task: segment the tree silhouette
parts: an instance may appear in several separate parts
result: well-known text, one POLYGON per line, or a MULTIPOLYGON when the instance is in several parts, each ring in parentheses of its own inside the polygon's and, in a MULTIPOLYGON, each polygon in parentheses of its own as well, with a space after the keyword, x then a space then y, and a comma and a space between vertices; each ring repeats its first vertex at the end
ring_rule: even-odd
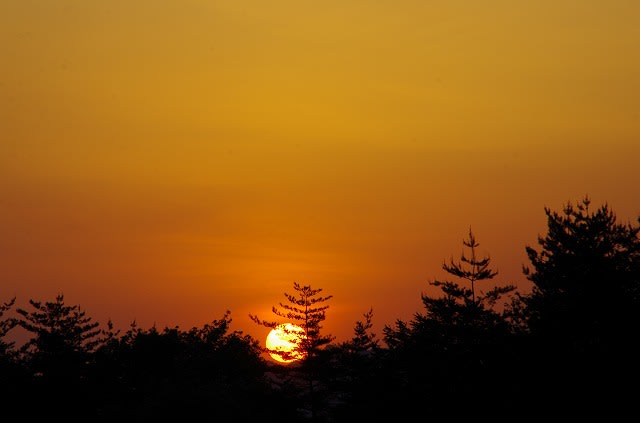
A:
POLYGON ((376 334, 371 331, 373 325, 372 321, 373 317, 373 308, 370 308, 369 311, 363 314, 364 321, 361 320, 356 322, 354 328, 354 335, 352 339, 344 344, 343 345, 349 352, 358 353, 368 352, 378 348, 379 342, 376 338, 376 334))
POLYGON ((15 303, 15 297, 8 301, 4 303, 0 303, 0 360, 8 359, 11 353, 15 343, 13 342, 5 342, 4 339, 7 334, 15 327, 17 323, 15 319, 11 318, 3 318, 4 314, 10 310, 15 303))
POLYGON ((56 376, 65 377, 82 367, 86 361, 88 354, 92 352, 100 342, 100 331, 98 322, 93 322, 78 305, 69 306, 64 304, 64 296, 60 293, 53 302, 28 301, 35 310, 29 311, 19 308, 15 311, 22 317, 18 321, 18 325, 35 335, 21 347, 21 353, 28 355, 34 371, 44 377, 56 376))
MULTIPOLYGON (((308 388, 309 407, 311 418, 316 418, 318 394, 315 383, 322 379, 321 368, 326 364, 322 359, 321 354, 326 346, 333 341, 334 337, 330 335, 323 335, 321 323, 325 320, 328 305, 320 305, 334 296, 319 296, 323 289, 314 289, 309 285, 301 285, 295 281, 293 287, 297 294, 283 293, 289 304, 280 302, 278 307, 272 307, 272 311, 276 316, 286 319, 302 328, 305 333, 301 336, 294 336, 292 342, 294 346, 290 352, 265 348, 268 352, 278 354, 286 360, 301 357, 302 367, 308 388)), ((250 319, 258 324, 272 329, 278 327, 278 322, 262 320, 255 315, 249 314, 250 319)), ((284 331, 295 335, 295 330, 284 331)))
POLYGON ((481 259, 476 256, 476 248, 480 245, 476 240, 470 227, 468 240, 463 240, 463 245, 470 249, 469 257, 465 256, 464 250, 461 254, 459 262, 454 262, 452 257, 449 264, 444 263, 442 267, 447 272, 459 278, 464 279, 470 282, 472 299, 475 303, 475 281, 488 280, 496 276, 499 272, 489 269, 490 257, 488 256, 481 259))
POLYGON ((531 294, 520 296, 526 308, 528 326, 535 334, 544 335, 564 344, 570 344, 579 349, 620 341, 637 330, 640 302, 640 227, 629 224, 619 224, 615 215, 606 204, 592 212, 590 208, 590 200, 587 196, 575 206, 568 202, 561 214, 546 208, 548 231, 545 237, 538 237, 539 251, 527 245, 526 252, 533 268, 524 267, 524 272, 534 285, 531 294))
POLYGON ((463 251, 459 262, 455 262, 451 257, 449 264, 443 263, 442 268, 449 274, 469 282, 471 288, 466 288, 452 281, 442 281, 436 280, 429 283, 433 286, 439 287, 444 295, 440 297, 432 297, 425 294, 420 295, 426 310, 426 315, 416 314, 416 323, 419 325, 424 323, 431 327, 434 323, 443 327, 445 332, 455 333, 454 329, 469 328, 486 330, 504 324, 504 316, 494 311, 494 306, 501 297, 514 291, 515 285, 495 286, 486 292, 475 293, 475 282, 493 279, 499 272, 490 268, 491 260, 489 256, 478 258, 475 249, 480 246, 470 228, 468 238, 463 240, 463 245, 469 249, 468 257, 463 251))
POLYGON ((522 269, 534 286, 530 293, 517 295, 514 302, 513 313, 530 335, 527 351, 530 383, 539 387, 530 393, 533 399, 554 409, 562 407, 568 415, 585 403, 592 404, 591 412, 636 412, 629 407, 635 400, 636 391, 625 388, 636 382, 640 374, 638 339, 638 327, 640 320, 640 229, 637 225, 617 223, 616 215, 606 203, 595 210, 591 210, 591 200, 586 196, 575 205, 568 202, 559 213, 545 207, 547 219, 547 234, 538 238, 539 251, 527 245, 526 250, 531 266, 522 269), (540 392, 547 392, 550 398, 566 398, 561 405, 548 398, 541 400, 540 392))
POLYGON ((447 349, 448 344, 460 344, 461 340, 469 340, 471 333, 475 332, 485 337, 487 331, 491 331, 500 327, 502 331, 506 330, 505 316, 493 309, 502 296, 516 290, 514 285, 496 286, 486 292, 475 293, 474 286, 476 282, 493 279, 499 273, 490 268, 490 257, 479 259, 476 254, 476 249, 479 245, 472 231, 469 229, 469 238, 462 241, 463 245, 470 249, 469 256, 462 253, 460 262, 455 262, 451 259, 449 265, 445 262, 442 267, 448 273, 471 283, 469 288, 464 287, 455 282, 435 280, 428 283, 441 290, 442 296, 432 296, 422 293, 421 297, 426 313, 416 313, 409 329, 404 322, 398 321, 395 328, 388 326, 384 327, 385 341, 389 346, 394 347, 405 342, 410 334, 424 333, 439 340, 437 344, 447 349))
POLYGON ((263 376, 265 368, 256 339, 230 329, 232 320, 228 310, 221 318, 186 331, 176 327, 140 329, 134 321, 122 336, 112 338, 112 342, 103 344, 96 352, 100 380, 96 385, 101 397, 107 397, 109 407, 102 407, 101 415, 105 421, 121 420, 124 416, 144 421, 187 420, 197 420, 202 418, 203 409, 207 409, 206 416, 213 420, 231 420, 250 421, 261 415, 267 419, 269 412, 267 403, 270 399, 263 376))
POLYGON ((9 317, 5 317, 5 313, 9 312, 15 304, 15 297, 10 300, 0 304, 0 409, 2 404, 17 404, 21 393, 25 388, 23 386, 27 379, 24 368, 18 360, 14 341, 6 341, 5 338, 12 329, 14 329, 17 323, 15 318, 9 317))
POLYGON ((468 412, 488 397, 488 389, 503 371, 508 342, 511 332, 510 325, 504 312, 494 310, 499 299, 515 290, 513 285, 495 286, 486 292, 481 291, 476 294, 474 285, 478 282, 492 279, 498 272, 490 269, 490 257, 478 258, 475 250, 479 245, 471 229, 468 237, 462 244, 470 250, 468 254, 462 253, 460 262, 445 262, 442 267, 448 273, 469 283, 469 288, 448 280, 435 280, 428 283, 441 291, 439 296, 420 294, 425 312, 417 312, 409 323, 397 319, 395 326, 385 325, 383 330, 385 343, 389 346, 396 377, 401 378, 395 383, 406 387, 406 392, 398 397, 403 407, 411 407, 405 402, 415 400, 423 394, 432 398, 431 409, 423 408, 418 411, 426 416, 446 411, 458 401, 457 397, 464 398, 464 409, 459 405, 459 412, 468 412))
MULTIPOLYGON (((303 356, 303 360, 311 360, 318 355, 322 348, 335 338, 330 335, 323 335, 321 323, 325 320, 328 305, 319 305, 332 298, 332 295, 323 297, 319 295, 323 289, 314 289, 309 285, 301 285, 295 281, 293 285, 296 295, 283 293, 289 304, 280 302, 278 307, 272 307, 272 312, 277 316, 284 318, 302 328, 305 333, 301 336, 293 336, 292 341, 294 348, 290 351, 266 349, 267 351, 281 356, 286 360, 303 356)), ((249 314, 250 319, 258 324, 272 329, 278 326, 279 322, 262 320, 255 315, 249 314)), ((297 335, 295 330, 285 329, 285 333, 297 335)))
POLYGON ((380 405, 385 403, 384 396, 385 386, 381 377, 380 364, 382 353, 376 334, 372 332, 373 324, 373 307, 363 314, 364 319, 356 321, 353 330, 353 338, 339 345, 339 350, 333 364, 334 376, 331 381, 333 397, 337 398, 340 405, 335 409, 335 421, 376 421, 382 417, 377 413, 380 409, 380 405))
POLYGON ((17 324, 33 335, 18 351, 31 376, 29 400, 41 403, 41 407, 33 410, 34 414, 41 413, 40 418, 44 418, 49 407, 58 407, 66 413, 88 413, 94 409, 97 399, 90 390, 90 376, 93 363, 93 353, 100 342, 100 334, 99 323, 95 322, 77 305, 69 306, 65 304, 63 295, 59 294, 53 302, 28 301, 34 310, 28 311, 19 307, 16 311, 19 315, 17 324))

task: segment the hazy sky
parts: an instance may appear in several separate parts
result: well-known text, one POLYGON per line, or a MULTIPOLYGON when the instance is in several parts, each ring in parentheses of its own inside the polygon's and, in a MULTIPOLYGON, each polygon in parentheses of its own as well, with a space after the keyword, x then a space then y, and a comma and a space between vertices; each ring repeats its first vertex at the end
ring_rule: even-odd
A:
POLYGON ((636 0, 412 0, 245 1, 241 0, 0 0, 0 301, 16 296, 21 308, 31 299, 52 301, 59 292, 103 324, 109 318, 125 329, 134 318, 140 326, 199 326, 231 311, 232 327, 262 338, 267 330, 249 321, 248 312, 271 320, 271 310, 298 281, 333 295, 324 328, 343 341, 351 337, 355 321, 373 306, 376 329, 422 310, 420 293, 430 292, 427 281, 444 277, 442 261, 458 257, 470 226, 500 275, 494 281, 528 287, 520 268, 527 263, 524 249, 546 230, 545 205, 555 210, 588 194, 596 207, 607 201, 623 223, 640 216, 640 3, 636 0))

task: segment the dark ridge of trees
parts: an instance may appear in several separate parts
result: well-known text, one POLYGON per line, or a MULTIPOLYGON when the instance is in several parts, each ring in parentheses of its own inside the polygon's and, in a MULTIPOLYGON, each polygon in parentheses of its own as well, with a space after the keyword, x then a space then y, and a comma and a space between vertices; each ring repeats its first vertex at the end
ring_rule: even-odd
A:
MULTIPOLYGON (((570 420, 601 418, 614 422, 637 414, 640 373, 639 325, 640 321, 640 225, 619 222, 606 204, 594 210, 587 196, 575 205, 568 203, 560 213, 546 208, 547 233, 539 237, 537 247, 526 246, 529 263, 523 274, 534 284, 529 294, 518 293, 512 285, 496 285, 490 257, 478 255, 479 243, 470 229, 459 261, 449 260, 442 267, 452 278, 428 282, 439 290, 437 295, 421 294, 422 308, 408 321, 399 320, 383 326, 381 340, 373 331, 373 306, 354 325, 352 339, 335 345, 333 336, 321 332, 331 296, 320 296, 321 290, 294 283, 295 295, 284 294, 288 302, 272 309, 277 317, 304 326, 307 336, 299 342, 305 359, 284 366, 265 359, 262 342, 231 328, 231 314, 227 310, 220 319, 186 330, 176 327, 142 329, 134 321, 126 331, 115 330, 111 321, 102 327, 76 305, 66 305, 62 294, 50 302, 29 301, 29 309, 15 308, 15 298, 0 304, 0 410, 23 410, 30 420, 111 422, 182 421, 250 421, 307 422, 488 420, 570 420), (32 337, 20 348, 7 341, 7 335, 18 326, 32 337)), ((277 323, 250 316, 255 323, 274 328, 277 323)))
POLYGON ((179 327, 143 330, 132 324, 131 328, 121 337, 113 337, 98 350, 94 377, 99 387, 106 388, 102 395, 119 394, 107 403, 116 405, 101 411, 107 421, 125 416, 141 421, 194 419, 203 414, 212 421, 233 417, 240 421, 249 420, 261 414, 269 422, 270 409, 265 401, 277 396, 268 392, 263 377, 265 366, 259 356, 260 348, 254 339, 237 331, 230 332, 231 317, 228 310, 222 318, 198 328, 183 331, 179 327), (255 398, 256 401, 246 402, 241 398, 255 398))
POLYGON ((203 326, 184 330, 177 327, 140 329, 134 321, 126 332, 115 331, 110 321, 102 330, 77 306, 67 306, 60 294, 54 302, 29 301, 35 310, 16 310, 21 317, 14 323, 33 333, 33 338, 16 351, 11 351, 9 363, 21 372, 12 380, 0 378, 4 395, 0 399, 0 408, 12 407, 27 410, 30 419, 50 419, 55 416, 64 421, 101 422, 191 421, 200 420, 209 421, 231 420, 295 421, 288 418, 296 409, 285 396, 271 388, 264 376, 267 366, 261 356, 261 348, 255 339, 238 331, 230 331, 231 318, 228 310, 221 318, 203 326))

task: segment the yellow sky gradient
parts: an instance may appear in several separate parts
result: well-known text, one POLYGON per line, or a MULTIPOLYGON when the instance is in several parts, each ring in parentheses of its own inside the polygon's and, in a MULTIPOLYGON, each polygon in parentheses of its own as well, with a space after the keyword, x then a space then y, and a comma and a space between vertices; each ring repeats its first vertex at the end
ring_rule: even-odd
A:
POLYGON ((50 300, 59 292, 103 323, 109 317, 122 328, 136 318, 140 326, 199 326, 231 310, 234 328, 262 338, 267 331, 248 320, 248 312, 272 319, 270 311, 297 280, 333 295, 325 328, 343 341, 351 336, 354 322, 373 306, 376 329, 422 310, 420 296, 431 279, 444 277, 442 262, 458 255, 470 225, 500 274, 495 281, 528 287, 520 268, 527 263, 523 248, 547 228, 543 207, 558 209, 589 194, 596 206, 607 201, 623 222, 640 216, 640 3, 634 0, 408 1, 118 0, 0 0, 0 300, 15 296, 23 308, 29 299, 50 300))

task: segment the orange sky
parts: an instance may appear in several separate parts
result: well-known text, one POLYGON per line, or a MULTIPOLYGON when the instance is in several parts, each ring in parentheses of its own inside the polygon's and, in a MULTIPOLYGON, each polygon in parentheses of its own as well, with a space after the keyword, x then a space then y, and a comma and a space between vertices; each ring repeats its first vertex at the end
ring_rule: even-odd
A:
POLYGON ((397 318, 407 319, 422 309, 420 297, 430 279, 445 277, 440 264, 458 254, 470 226, 500 274, 495 281, 528 287, 520 268, 527 263, 524 250, 546 227, 543 207, 557 209, 588 194, 597 206, 607 201, 623 222, 640 216, 640 25, 640 3, 634 0, 411 1, 407 0, 244 1, 240 0, 0 0, 0 301, 17 295, 18 306, 26 307, 29 298, 52 301, 58 292, 102 323, 110 318, 121 328, 136 319, 140 326, 200 326, 230 310, 234 328, 261 338, 267 333, 248 319, 249 312, 271 320, 270 310, 298 280, 332 295, 325 328, 341 340, 350 338, 355 323, 372 306, 377 333, 397 318))

